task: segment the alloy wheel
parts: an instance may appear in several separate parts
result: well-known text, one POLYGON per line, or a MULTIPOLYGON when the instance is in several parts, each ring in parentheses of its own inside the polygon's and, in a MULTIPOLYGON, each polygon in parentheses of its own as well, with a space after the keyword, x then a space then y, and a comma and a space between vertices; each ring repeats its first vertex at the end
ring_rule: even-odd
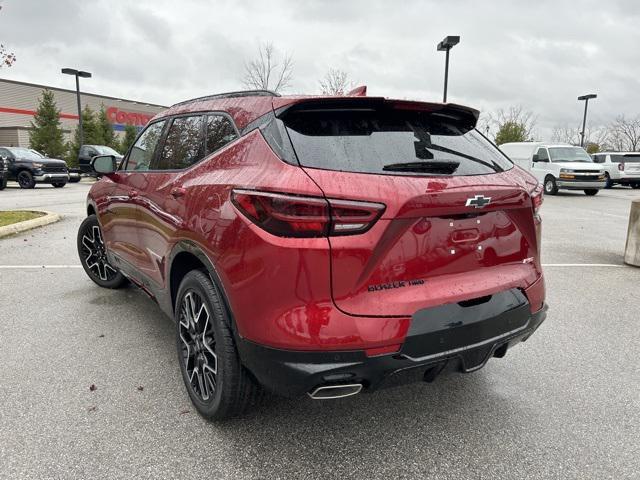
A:
POLYGON ((86 267, 102 281, 112 281, 118 273, 108 262, 106 252, 100 230, 99 225, 93 225, 84 232, 82 239, 82 247, 81 256, 84 260, 86 267))
POLYGON ((18 176, 17 181, 18 179, 18 183, 21 188, 29 188, 31 185, 31 180, 30 176, 26 173, 25 172, 21 172, 18 176))
POLYGON ((183 364, 190 384, 195 394, 203 401, 208 402, 215 396, 218 382, 218 358, 215 352, 215 342, 212 319, 208 307, 199 294, 193 290, 188 290, 183 297, 180 309, 179 325, 179 332, 182 345, 183 364))

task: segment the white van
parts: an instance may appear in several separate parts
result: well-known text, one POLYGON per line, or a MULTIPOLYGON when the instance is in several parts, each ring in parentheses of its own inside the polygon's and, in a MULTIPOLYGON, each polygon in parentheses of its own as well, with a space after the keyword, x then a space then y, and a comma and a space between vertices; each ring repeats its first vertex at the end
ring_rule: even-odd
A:
POLYGON ((606 186, 606 181, 604 169, 593 161, 589 155, 583 148, 565 144, 547 144, 539 142, 515 142, 499 145, 500 150, 506 155, 518 166, 532 173, 544 186, 545 194, 555 195, 559 189, 576 190, 583 190, 586 195, 596 195, 598 191, 606 186))

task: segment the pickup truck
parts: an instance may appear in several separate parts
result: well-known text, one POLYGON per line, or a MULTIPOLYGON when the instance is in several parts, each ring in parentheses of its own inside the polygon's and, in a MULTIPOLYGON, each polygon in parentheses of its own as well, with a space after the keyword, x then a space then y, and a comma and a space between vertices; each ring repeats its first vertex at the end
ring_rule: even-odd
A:
POLYGON ((30 149, 21 147, 0 147, 0 158, 7 161, 8 180, 17 180, 20 187, 24 189, 34 188, 37 183, 50 184, 57 188, 64 187, 69 179, 69 175, 66 162, 63 160, 47 158, 42 155, 30 149))

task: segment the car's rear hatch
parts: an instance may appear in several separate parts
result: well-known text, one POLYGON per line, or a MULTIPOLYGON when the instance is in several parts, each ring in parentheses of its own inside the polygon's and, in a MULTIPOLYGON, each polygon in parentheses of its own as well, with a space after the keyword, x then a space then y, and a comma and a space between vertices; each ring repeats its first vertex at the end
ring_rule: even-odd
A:
POLYGON ((509 288, 525 288, 539 277, 538 249, 530 193, 536 185, 531 177, 517 169, 474 129, 476 112, 462 107, 406 102, 349 99, 339 103, 307 103, 281 115, 301 165, 328 198, 360 200, 382 203, 387 207, 380 218, 367 232, 354 235, 330 237, 331 250, 332 292, 336 305, 348 314, 372 316, 406 316, 428 306, 480 298, 509 288))
POLYGON ((636 175, 640 176, 640 153, 636 154, 623 154, 625 155, 613 154, 611 156, 613 161, 621 163, 623 171, 628 175, 636 175))

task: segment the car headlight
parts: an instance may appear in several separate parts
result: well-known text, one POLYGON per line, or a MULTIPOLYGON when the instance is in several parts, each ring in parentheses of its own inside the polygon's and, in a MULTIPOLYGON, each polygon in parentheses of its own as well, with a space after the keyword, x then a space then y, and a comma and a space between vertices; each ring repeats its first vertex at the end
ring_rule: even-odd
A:
POLYGON ((32 162, 32 167, 35 169, 39 169, 43 167, 43 164, 41 163, 34 162, 33 164, 32 162))
POLYGON ((561 168, 560 171, 560 173, 574 173, 574 170, 570 169, 561 168))

